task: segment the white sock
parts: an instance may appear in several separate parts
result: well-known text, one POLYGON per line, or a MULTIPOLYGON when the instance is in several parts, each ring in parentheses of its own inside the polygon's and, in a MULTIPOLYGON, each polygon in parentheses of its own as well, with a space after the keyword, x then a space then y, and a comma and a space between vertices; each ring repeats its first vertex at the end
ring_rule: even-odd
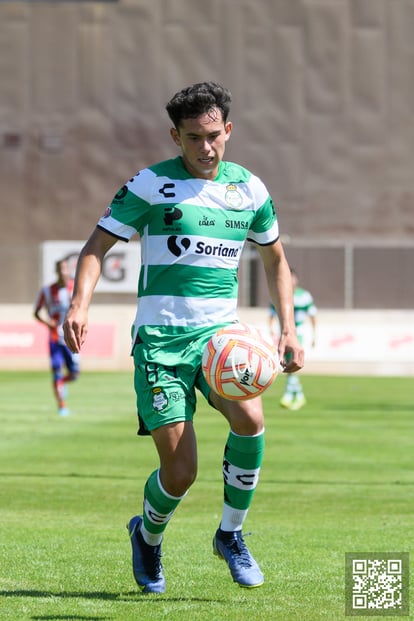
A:
POLYGON ((142 521, 140 529, 140 531, 144 540, 148 545, 155 546, 160 545, 162 541, 163 537, 162 533, 156 534, 150 533, 145 527, 143 521, 142 521))
POLYGON ((224 503, 223 508, 222 517, 220 526, 221 530, 229 532, 233 532, 241 530, 244 522, 248 513, 248 509, 242 510, 235 509, 224 503))

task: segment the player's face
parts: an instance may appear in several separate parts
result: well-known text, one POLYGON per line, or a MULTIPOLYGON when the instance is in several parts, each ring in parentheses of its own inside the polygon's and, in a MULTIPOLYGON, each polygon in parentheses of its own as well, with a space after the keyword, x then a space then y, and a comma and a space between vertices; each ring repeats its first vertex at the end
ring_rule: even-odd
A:
POLYGON ((221 111, 214 107, 209 113, 203 114, 196 118, 183 119, 178 129, 173 128, 169 131, 175 143, 181 148, 183 161, 188 172, 195 177, 212 180, 217 176, 219 165, 223 158, 225 149, 225 145, 230 136, 232 127, 231 121, 224 123, 221 111))
POLYGON ((70 278, 70 270, 69 263, 66 261, 59 261, 61 262, 57 263, 56 269, 59 281, 67 282, 70 278))

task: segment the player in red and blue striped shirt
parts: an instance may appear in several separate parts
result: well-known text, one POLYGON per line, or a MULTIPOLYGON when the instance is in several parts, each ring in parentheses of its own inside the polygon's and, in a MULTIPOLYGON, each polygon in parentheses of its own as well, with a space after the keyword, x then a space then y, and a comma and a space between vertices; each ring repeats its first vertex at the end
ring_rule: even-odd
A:
POLYGON ((57 281, 49 285, 42 287, 38 294, 34 309, 34 315, 37 320, 47 326, 49 330, 49 343, 50 359, 53 381, 53 389, 58 403, 59 415, 66 416, 70 413, 66 405, 66 383, 76 380, 79 374, 79 355, 71 352, 64 340, 62 325, 69 307, 73 289, 73 280, 70 275, 69 264, 65 259, 56 262, 57 281))

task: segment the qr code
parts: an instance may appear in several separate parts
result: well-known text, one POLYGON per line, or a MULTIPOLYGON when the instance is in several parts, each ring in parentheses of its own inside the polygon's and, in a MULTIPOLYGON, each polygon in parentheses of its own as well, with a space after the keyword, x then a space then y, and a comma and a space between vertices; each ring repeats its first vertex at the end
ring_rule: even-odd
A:
POLYGON ((380 553, 376 554, 346 554, 346 615, 408 615, 408 553, 380 553))

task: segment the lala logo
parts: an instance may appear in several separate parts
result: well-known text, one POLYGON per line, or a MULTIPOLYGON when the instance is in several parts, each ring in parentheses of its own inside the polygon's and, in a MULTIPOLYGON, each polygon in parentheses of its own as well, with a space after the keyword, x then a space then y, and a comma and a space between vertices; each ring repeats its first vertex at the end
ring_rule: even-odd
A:
POLYGON ((215 224, 215 220, 213 219, 209 219, 205 214, 201 220, 199 220, 199 225, 202 226, 214 226, 215 224))
POLYGON ((226 186, 225 202, 230 206, 237 209, 241 207, 243 201, 242 197, 237 188, 235 184, 230 184, 226 186))

